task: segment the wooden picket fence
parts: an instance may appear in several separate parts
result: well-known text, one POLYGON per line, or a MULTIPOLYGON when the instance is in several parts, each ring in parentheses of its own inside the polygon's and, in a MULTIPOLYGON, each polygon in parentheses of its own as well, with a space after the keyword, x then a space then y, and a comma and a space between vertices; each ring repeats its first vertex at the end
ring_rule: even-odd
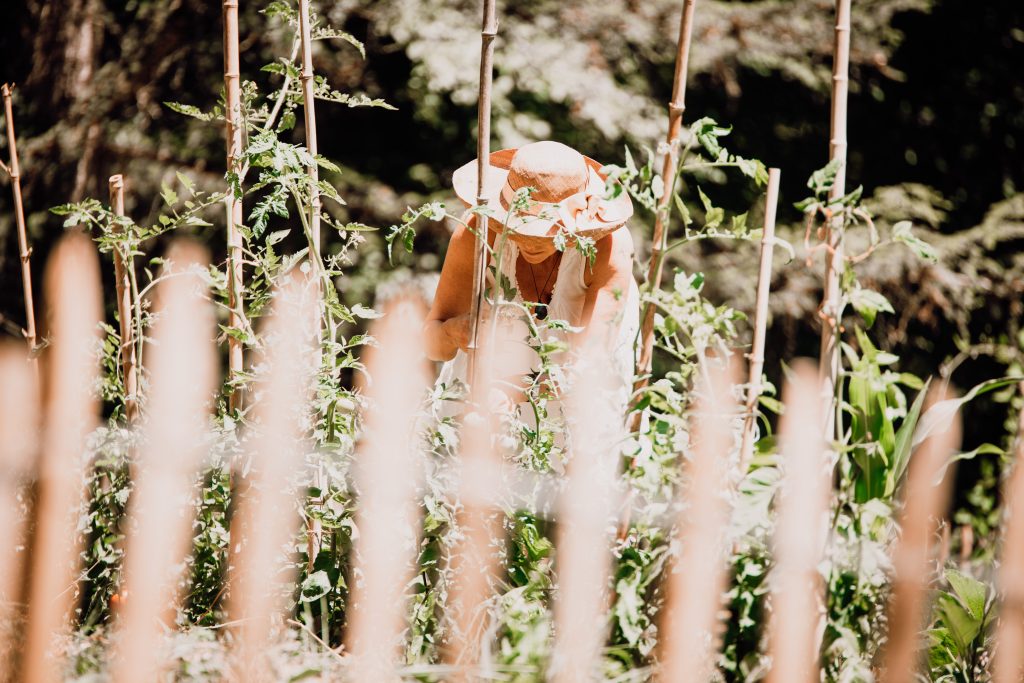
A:
MULTIPOLYGON (((0 678, 34 683, 60 680, 62 663, 51 651, 58 636, 68 633, 79 574, 80 536, 75 527, 83 487, 85 439, 99 422, 96 353, 101 294, 97 253, 85 235, 68 235, 55 250, 44 277, 51 343, 43 358, 41 389, 21 345, 0 348, 0 557, 0 587, 5 611, 16 605, 27 611, 27 625, 0 648, 19 655, 0 664, 0 678), (27 483, 35 488, 28 526, 23 525, 18 490, 27 483)), ((155 299, 156 322, 145 360, 150 386, 140 423, 142 450, 137 454, 121 585, 127 598, 116 612, 110 674, 114 681, 157 681, 163 624, 173 624, 179 575, 191 538, 190 488, 201 462, 210 401, 218 374, 213 309, 198 273, 207 256, 194 244, 177 242, 168 255, 175 271, 160 281, 155 299)), ((380 345, 368 351, 366 435, 357 449, 355 478, 360 495, 352 591, 342 653, 351 681, 382 681, 396 678, 413 554, 419 527, 415 429, 420 397, 431 381, 418 341, 425 308, 411 297, 393 300, 373 331, 380 345)), ((312 333, 303 326, 315 318, 309 284, 296 280, 279 292, 263 331, 265 371, 254 407, 260 438, 250 440, 252 466, 232 520, 233 548, 227 615, 235 680, 262 680, 268 669, 261 659, 289 609, 265 587, 281 579, 282 549, 298 530, 293 499, 279 484, 297 473, 310 446, 301 407, 307 403, 312 333)), ((575 452, 557 508, 555 633, 549 678, 558 681, 592 681, 606 636, 615 523, 608 523, 623 508, 616 499, 616 447, 626 433, 606 400, 600 372, 584 373, 566 402, 575 452)), ((714 665, 726 583, 727 489, 735 484, 722 457, 732 446, 733 422, 744 410, 734 399, 735 370, 710 368, 696 411, 693 457, 687 461, 684 515, 668 522, 677 532, 679 571, 666 571, 666 602, 660 616, 657 680, 705 681, 714 665)), ((779 429, 783 468, 774 551, 779 573, 769 600, 786 608, 770 610, 771 682, 819 681, 818 655, 825 587, 817 570, 825 548, 831 479, 826 459, 818 372, 799 362, 783 393, 787 410, 779 429)), ((958 424, 920 444, 911 462, 899 538, 893 549, 894 585, 880 681, 911 681, 918 661, 936 524, 948 504, 950 475, 935 486, 959 440, 958 424)), ((489 419, 466 420, 459 461, 462 541, 449 559, 456 582, 449 597, 452 622, 468 633, 498 569, 492 550, 503 464, 489 447, 489 419)), ((1024 627, 1024 473, 1016 467, 1003 498, 1009 504, 999 576, 1002 603, 994 670, 998 683, 1020 680, 1024 627)), ((445 651, 448 680, 475 680, 487 665, 472 639, 460 639, 445 651)))

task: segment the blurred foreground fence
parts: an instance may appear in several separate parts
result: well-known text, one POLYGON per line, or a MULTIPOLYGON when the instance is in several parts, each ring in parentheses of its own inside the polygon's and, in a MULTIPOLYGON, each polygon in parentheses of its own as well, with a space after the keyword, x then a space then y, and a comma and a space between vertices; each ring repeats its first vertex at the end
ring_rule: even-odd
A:
MULTIPOLYGON (((101 312, 98 259, 88 238, 72 235, 58 247, 46 272, 51 344, 46 352, 41 392, 21 345, 0 351, 0 538, 0 582, 5 620, 18 610, 27 615, 25 628, 0 632, 13 640, 0 650, 18 654, 1 662, 3 679, 36 682, 61 680, 62 663, 53 651, 55 640, 71 629, 81 535, 74 522, 82 500, 85 440, 99 420, 95 345, 101 312), (24 485, 31 488, 28 525, 17 493, 24 485)), ((179 581, 191 533, 190 488, 201 465, 217 376, 214 319, 200 275, 206 256, 195 246, 178 242, 168 257, 174 269, 161 279, 155 300, 156 322, 146 361, 149 386, 134 471, 122 584, 127 599, 117 610, 109 672, 116 682, 160 679, 159 640, 173 626, 179 581)), ((400 298, 373 330, 380 344, 364 358, 368 371, 366 429, 355 459, 358 529, 344 648, 331 653, 344 662, 348 681, 379 681, 396 679, 419 523, 416 429, 420 398, 431 380, 418 343, 424 308, 416 301, 400 298)), ((282 485, 295 479, 310 448, 307 410, 312 364, 311 299, 298 280, 278 293, 263 332, 263 353, 251 429, 251 465, 235 495, 225 628, 231 632, 232 680, 256 681, 270 677, 263 656, 291 607, 270 585, 296 580, 288 543, 300 529, 294 501, 306 491, 282 485)), ((616 516, 629 514, 617 486, 619 444, 627 436, 602 380, 599 359, 584 356, 575 389, 565 400, 573 449, 564 486, 546 489, 557 501, 553 652, 546 678, 558 681, 593 681, 606 637, 616 516)), ((660 615, 657 667, 648 677, 669 681, 708 681, 715 663, 727 578, 727 492, 736 482, 723 455, 735 447, 733 423, 744 416, 734 388, 738 371, 709 367, 694 414, 693 452, 682 461, 687 482, 663 524, 675 532, 676 566, 664 575, 666 600, 660 615)), ((783 393, 787 409, 779 430, 783 472, 774 549, 777 579, 773 584, 767 629, 772 661, 769 680, 782 683, 816 682, 826 595, 819 569, 826 548, 834 458, 824 440, 818 372, 800 363, 783 393)), ((456 632, 434 673, 446 680, 492 679, 478 617, 500 568, 492 543, 501 536, 501 488, 515 481, 491 446, 493 412, 483 409, 466 417, 458 465, 461 542, 448 561, 455 579, 446 608, 456 632)), ((951 477, 946 463, 960 443, 956 414, 918 446, 909 468, 899 538, 891 550, 894 571, 887 644, 877 670, 881 681, 912 681, 918 664, 933 571, 937 522, 947 507, 951 477)), ((1024 641, 1024 473, 1017 467, 1003 495, 1009 507, 999 580, 1003 601, 993 673, 999 683, 1019 680, 1024 641)), ((932 405, 945 398, 933 390, 932 405)), ((491 400, 481 391, 477 406, 491 400)))

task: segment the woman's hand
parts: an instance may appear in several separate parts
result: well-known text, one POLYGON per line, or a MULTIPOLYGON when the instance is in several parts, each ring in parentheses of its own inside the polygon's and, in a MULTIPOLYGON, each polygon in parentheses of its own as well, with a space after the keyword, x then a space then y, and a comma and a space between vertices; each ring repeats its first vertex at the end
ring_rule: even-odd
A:
POLYGON ((454 349, 466 351, 468 349, 470 338, 471 318, 469 314, 463 314, 444 321, 441 326, 445 337, 454 349))
MULTIPOLYGON (((424 327, 424 337, 427 355, 431 360, 440 361, 447 361, 452 359, 459 350, 467 351, 470 339, 471 318, 469 314, 462 314, 443 320, 428 320, 424 327)), ((484 326, 487 319, 486 311, 481 317, 481 335, 485 332, 484 326)))

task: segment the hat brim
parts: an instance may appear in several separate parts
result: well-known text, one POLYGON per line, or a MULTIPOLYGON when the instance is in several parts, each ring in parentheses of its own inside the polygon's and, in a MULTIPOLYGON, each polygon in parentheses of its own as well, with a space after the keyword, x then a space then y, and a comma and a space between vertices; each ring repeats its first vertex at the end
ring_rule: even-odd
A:
MULTIPOLYGON (((491 211, 491 216, 499 225, 507 224, 509 235, 519 243, 544 246, 552 240, 558 232, 559 220, 512 214, 501 204, 500 195, 507 179, 512 160, 518 148, 510 148, 491 153, 485 179, 483 205, 491 211)), ((583 226, 578 225, 572 234, 598 240, 624 225, 633 214, 632 202, 627 192, 623 191, 613 198, 602 197, 598 212, 583 226)), ((456 170, 453 175, 453 188, 457 196, 468 207, 477 206, 477 189, 478 163, 475 159, 456 170)), ((588 157, 584 157, 592 176, 596 176, 602 183, 607 181, 607 175, 601 173, 602 164, 588 157)))

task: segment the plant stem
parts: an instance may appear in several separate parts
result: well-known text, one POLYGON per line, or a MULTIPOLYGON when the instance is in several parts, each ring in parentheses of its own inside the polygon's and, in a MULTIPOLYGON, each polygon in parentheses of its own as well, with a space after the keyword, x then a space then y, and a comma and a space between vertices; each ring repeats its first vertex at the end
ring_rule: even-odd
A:
MULTIPOLYGON (((841 360, 840 349, 840 338, 842 298, 840 280, 845 262, 843 252, 844 213, 840 211, 826 223, 826 268, 822 309, 823 326, 820 355, 820 372, 823 383, 823 395, 829 403, 829 409, 826 413, 826 437, 830 439, 842 435, 842 420, 839 396, 841 385, 839 377, 841 360)), ((829 194, 830 201, 845 195, 845 184, 847 149, 847 114, 851 0, 836 0, 836 17, 832 85, 832 99, 830 132, 830 161, 840 161, 829 194)))
MULTIPOLYGON (((666 183, 663 196, 659 198, 652 241, 652 253, 650 261, 646 288, 649 293, 659 289, 663 265, 663 255, 667 242, 671 199, 674 194, 678 175, 679 141, 685 109, 686 82, 696 0, 684 0, 678 42, 672 99, 669 105, 669 125, 667 137, 667 152, 663 163, 662 178, 671 181, 666 183)), ((648 386, 652 365, 654 345, 654 321, 655 305, 649 300, 643 308, 640 341, 640 354, 637 366, 637 379, 634 385, 634 393, 648 386)), ((630 432, 640 428, 641 411, 636 411, 631 419, 630 432)))
MULTIPOLYGON (((138 414, 138 387, 133 317, 133 291, 129 272, 134 270, 131 245, 123 242, 115 245, 113 252, 117 306, 120 328, 120 346, 121 366, 125 392, 125 414, 129 423, 134 423, 138 414)), ((122 175, 118 174, 110 177, 108 182, 112 212, 117 217, 125 217, 124 180, 122 175)), ((125 231, 115 224, 109 228, 112 233, 121 234, 125 231)))
MULTIPOLYGON (((243 148, 243 129, 241 107, 238 21, 238 0, 223 0, 224 48, 224 69, 226 108, 225 114, 227 153, 227 170, 241 180, 241 159, 243 148)), ((243 308, 242 236, 238 227, 243 224, 243 209, 241 199, 236 196, 235 188, 230 187, 226 197, 227 219, 227 242, 228 252, 227 269, 229 310, 229 327, 242 328, 243 308)), ((244 359, 242 341, 228 334, 228 348, 229 381, 242 372, 244 359)), ((236 387, 228 397, 230 411, 242 408, 242 388, 236 387)))
MULTIPOLYGON (((483 206, 487 200, 484 196, 490 152, 491 94, 492 86, 494 41, 497 31, 495 0, 483 0, 478 110, 477 175, 476 206, 483 206)), ((477 214, 478 233, 474 251, 473 294, 471 301, 467 367, 470 386, 475 391, 476 383, 480 316, 484 297, 488 241, 489 217, 477 214)))
POLYGON ((752 346, 749 357, 750 363, 745 415, 740 456, 740 472, 745 474, 753 453, 753 441, 757 404, 762 391, 761 379, 764 363, 764 355, 774 242, 775 224, 780 178, 780 170, 772 167, 769 171, 764 225, 762 238, 752 346))
MULTIPOLYGON (((31 251, 28 241, 20 179, 20 168, 17 150, 12 107, 12 87, 5 83, 2 87, 7 135, 11 165, 4 167, 11 178, 15 209, 15 217, 17 226, 26 319, 26 325, 24 333, 30 352, 34 351, 36 344, 36 331, 30 260, 31 251)), ((36 362, 33 356, 32 364, 36 367, 36 362)))

